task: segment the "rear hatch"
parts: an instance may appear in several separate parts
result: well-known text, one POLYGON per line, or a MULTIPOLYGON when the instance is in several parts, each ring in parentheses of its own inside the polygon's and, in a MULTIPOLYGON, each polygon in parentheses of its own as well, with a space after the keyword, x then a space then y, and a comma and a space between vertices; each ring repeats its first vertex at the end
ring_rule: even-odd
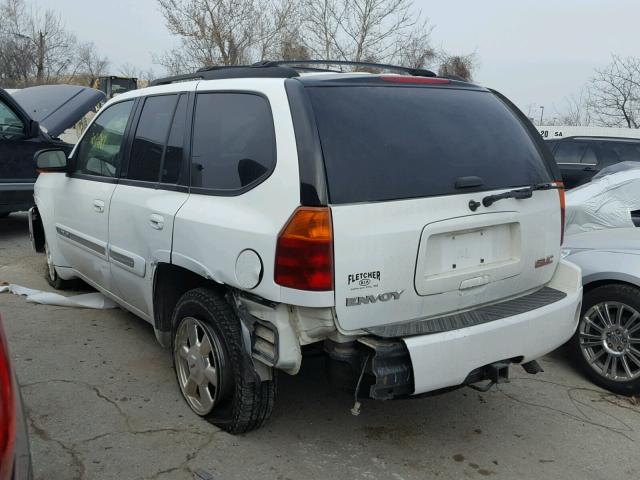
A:
POLYGON ((445 85, 379 84, 372 85, 307 87, 317 122, 325 164, 333 223, 335 271, 335 300, 338 324, 346 331, 420 319, 473 308, 530 292, 550 281, 560 254, 561 219, 559 195, 557 190, 536 191, 527 199, 502 199, 487 207, 470 208, 470 202, 482 202, 483 198, 534 184, 549 183, 555 181, 530 133, 511 109, 491 91, 454 83, 445 85))

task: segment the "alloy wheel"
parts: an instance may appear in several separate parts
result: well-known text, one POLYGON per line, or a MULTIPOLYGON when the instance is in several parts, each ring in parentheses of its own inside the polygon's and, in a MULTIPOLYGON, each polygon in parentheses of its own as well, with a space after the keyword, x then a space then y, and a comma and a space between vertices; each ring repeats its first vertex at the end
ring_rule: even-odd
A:
POLYGON ((628 305, 620 302, 601 302, 591 307, 582 317, 579 328, 579 343, 582 354, 591 368, 604 378, 618 382, 626 382, 640 378, 640 313, 628 305))
POLYGON ((47 243, 45 241, 44 249, 45 247, 45 252, 47 264, 49 279, 50 277, 51 281, 55 281, 56 279, 57 274, 53 262, 51 253, 47 243))
POLYGON ((215 333, 211 333, 200 320, 192 317, 185 317, 179 324, 174 343, 174 358, 178 380, 182 393, 192 409, 199 415, 204 416, 211 412, 219 399, 219 392, 223 389, 221 384, 223 361, 221 344, 215 333))

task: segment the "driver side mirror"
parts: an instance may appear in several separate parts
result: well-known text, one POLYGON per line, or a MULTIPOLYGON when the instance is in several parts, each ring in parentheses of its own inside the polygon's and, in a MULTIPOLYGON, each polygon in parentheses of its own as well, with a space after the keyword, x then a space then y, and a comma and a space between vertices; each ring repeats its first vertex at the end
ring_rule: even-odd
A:
POLYGON ((57 149, 47 149, 45 150, 41 150, 35 153, 34 157, 36 168, 38 172, 66 172, 67 168, 67 155, 63 150, 57 149))

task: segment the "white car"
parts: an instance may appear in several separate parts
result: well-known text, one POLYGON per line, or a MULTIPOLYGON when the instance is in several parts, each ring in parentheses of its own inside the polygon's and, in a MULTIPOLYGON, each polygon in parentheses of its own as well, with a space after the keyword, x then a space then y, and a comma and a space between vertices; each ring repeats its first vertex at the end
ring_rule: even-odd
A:
POLYGON ((437 77, 432 72, 392 67, 404 74, 330 73, 301 74, 294 64, 273 62, 247 67, 217 68, 158 81, 150 88, 124 93, 106 104, 87 129, 67 161, 61 151, 40 152, 36 157, 41 172, 35 190, 37 209, 31 214, 36 249, 46 249, 50 282, 57 288, 78 277, 153 325, 159 342, 172 349, 178 383, 187 403, 197 413, 232 433, 258 428, 272 411, 278 370, 294 375, 300 369, 304 345, 315 344, 324 350, 333 379, 346 381, 352 392, 377 399, 408 397, 482 381, 497 382, 506 376, 510 364, 521 364, 530 374, 540 371, 535 360, 570 339, 576 327, 582 295, 580 269, 560 259, 564 194, 556 165, 535 129, 509 101, 496 92, 463 82, 437 77), (46 243, 36 241, 43 226, 46 243))

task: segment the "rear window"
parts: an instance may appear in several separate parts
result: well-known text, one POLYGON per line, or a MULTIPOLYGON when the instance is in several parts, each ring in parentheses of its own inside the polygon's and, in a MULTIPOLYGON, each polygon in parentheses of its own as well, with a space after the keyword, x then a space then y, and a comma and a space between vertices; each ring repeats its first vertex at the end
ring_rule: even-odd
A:
POLYGON ((455 186, 456 178, 477 175, 483 180, 483 190, 513 187, 552 180, 542 158, 530 136, 515 115, 490 92, 447 88, 353 86, 349 87, 308 87, 318 127, 326 168, 330 201, 336 203, 389 200, 461 193, 455 186))

